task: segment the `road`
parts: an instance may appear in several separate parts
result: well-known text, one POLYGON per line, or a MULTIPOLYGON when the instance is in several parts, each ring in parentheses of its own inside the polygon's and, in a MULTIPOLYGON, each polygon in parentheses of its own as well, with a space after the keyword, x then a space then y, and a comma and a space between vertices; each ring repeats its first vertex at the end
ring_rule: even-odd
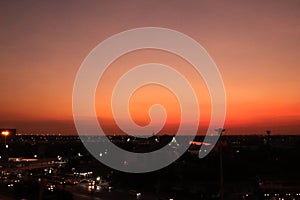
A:
MULTIPOLYGON (((78 184, 74 186, 69 186, 65 187, 65 189, 73 194, 74 200, 121 200, 119 199, 126 200, 135 200, 138 198, 133 194, 129 194, 129 192, 124 190, 110 190, 112 191, 104 190, 96 190, 92 193, 87 190, 87 185, 83 184, 78 184)), ((148 195, 142 194, 142 196, 139 200, 158 200, 155 196, 147 194, 148 195)))

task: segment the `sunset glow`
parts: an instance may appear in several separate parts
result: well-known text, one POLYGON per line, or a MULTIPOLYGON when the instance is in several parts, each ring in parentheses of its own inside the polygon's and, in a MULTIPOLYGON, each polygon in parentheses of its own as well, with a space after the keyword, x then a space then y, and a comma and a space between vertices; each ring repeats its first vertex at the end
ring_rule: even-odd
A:
MULTIPOLYGON (((86 6, 82 6, 78 0, 70 4, 62 1, 58 7, 54 1, 2 3, 0 7, 0 89, 1 93, 0 104, 0 127, 15 128, 22 134, 76 134, 72 116, 72 94, 74 81, 79 67, 90 51, 99 43, 112 35, 132 28, 150 26, 164 27, 177 30, 190 36, 202 45, 217 64, 224 81, 227 97, 226 134, 263 134, 268 128, 275 134, 300 134, 300 80, 299 76, 300 72, 300 25, 299 2, 293 0, 278 2, 257 0, 248 2, 234 1, 229 6, 229 2, 193 1, 189 2, 175 1, 171 4, 159 1, 134 1, 130 4, 125 1, 109 2, 91 2, 86 6)), ((200 114, 199 134, 205 133, 210 119, 211 108, 209 92, 203 80, 186 60, 169 52, 147 49, 148 50, 135 51, 122 56, 111 64, 100 81, 95 96, 95 107, 99 122, 105 131, 110 134, 123 133, 115 124, 110 107, 112 90, 119 78, 128 70, 145 63, 161 63, 172 67, 188 78, 196 93, 199 102, 200 114)), ((163 104, 167 114, 166 126, 159 132, 163 134, 175 134, 180 123, 180 108, 175 95, 165 88, 155 85, 148 85, 138 89, 133 95, 129 103, 129 108, 133 121, 142 126, 149 124, 148 110, 154 104, 163 104)))

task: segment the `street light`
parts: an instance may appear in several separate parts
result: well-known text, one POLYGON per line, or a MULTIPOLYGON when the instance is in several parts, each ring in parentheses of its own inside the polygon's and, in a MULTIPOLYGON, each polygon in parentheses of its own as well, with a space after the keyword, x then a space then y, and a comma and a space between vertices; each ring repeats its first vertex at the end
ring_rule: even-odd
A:
POLYGON ((224 198, 224 185, 223 168, 223 142, 222 138, 223 134, 226 130, 227 129, 219 128, 215 130, 215 131, 219 133, 220 137, 220 148, 219 146, 220 154, 220 196, 221 200, 225 199, 224 198))
POLYGON ((5 143, 4 141, 5 148, 6 146, 6 138, 10 133, 10 132, 6 130, 7 131, 2 131, 1 134, 2 135, 4 136, 4 139, 5 143))

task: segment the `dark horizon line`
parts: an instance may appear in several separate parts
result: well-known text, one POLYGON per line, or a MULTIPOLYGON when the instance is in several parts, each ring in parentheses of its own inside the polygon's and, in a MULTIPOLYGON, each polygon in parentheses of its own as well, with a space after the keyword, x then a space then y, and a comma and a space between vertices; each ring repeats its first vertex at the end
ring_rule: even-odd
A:
MULTIPOLYGON (((82 137, 106 137, 102 135, 91 134, 89 135, 67 134, 16 134, 16 136, 41 136, 66 137, 75 137, 73 136, 82 137)), ((265 136, 268 134, 259 134, 245 133, 243 134, 223 134, 222 136, 261 136, 265 136)), ((117 137, 121 137, 119 136, 126 137, 137 137, 142 136, 144 135, 135 136, 124 134, 108 134, 110 135, 106 135, 106 136, 117 137)), ((161 134, 157 135, 152 135, 161 137, 163 136, 167 136, 188 137, 192 137, 192 135, 182 135, 178 136, 175 134, 161 134)), ((300 132, 299 134, 271 134, 268 136, 300 136, 300 132)), ((193 137, 202 136, 207 136, 205 135, 207 134, 197 134, 197 135, 193 137)), ((212 137, 217 135, 206 135, 208 136, 212 137)), ((148 136, 151 137, 153 136, 148 136)))

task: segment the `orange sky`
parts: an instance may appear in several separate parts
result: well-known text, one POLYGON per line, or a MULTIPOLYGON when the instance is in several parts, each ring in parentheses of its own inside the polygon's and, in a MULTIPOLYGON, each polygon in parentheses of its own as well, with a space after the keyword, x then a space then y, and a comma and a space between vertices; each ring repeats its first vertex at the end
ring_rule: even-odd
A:
MULTIPOLYGON (((47 1, 41 2, 28 1, 24 2, 10 1, 0 3, 0 89, 1 93, 0 104, 0 127, 17 128, 19 133, 50 133, 75 134, 72 118, 72 90, 76 74, 83 60, 96 45, 113 34, 133 28, 149 26, 165 27, 185 33, 200 43, 208 52, 216 63, 223 77, 227 96, 227 114, 225 127, 228 134, 264 133, 265 129, 271 129, 276 134, 300 134, 300 95, 299 91, 300 81, 300 50, 300 2, 296 0, 278 1, 254 1, 174 1, 170 3, 159 1, 133 1, 129 4, 124 1, 107 2, 101 1, 93 1, 86 3, 75 1, 71 3, 47 1)), ((204 83, 193 72, 185 61, 169 53, 148 50, 148 51, 133 52, 120 58, 110 66, 114 73, 103 78, 103 84, 99 84, 96 97, 96 106, 99 117, 106 119, 99 122, 105 124, 107 131, 116 130, 112 126, 106 100, 109 100, 109 89, 113 86, 113 82, 124 70, 145 62, 159 62, 170 65, 188 76, 196 89, 200 104, 202 125, 206 127, 210 114, 209 97, 204 83), (104 96, 100 96, 101 89, 108 93, 104 96), (101 106, 100 101, 105 103, 101 106)), ((176 130, 178 118, 180 111, 173 95, 167 90, 155 86, 143 87, 133 95, 130 106, 131 115, 138 124, 145 125, 148 119, 147 110, 151 104, 158 102, 164 104, 168 113, 167 127, 162 131, 169 132, 176 130)))

